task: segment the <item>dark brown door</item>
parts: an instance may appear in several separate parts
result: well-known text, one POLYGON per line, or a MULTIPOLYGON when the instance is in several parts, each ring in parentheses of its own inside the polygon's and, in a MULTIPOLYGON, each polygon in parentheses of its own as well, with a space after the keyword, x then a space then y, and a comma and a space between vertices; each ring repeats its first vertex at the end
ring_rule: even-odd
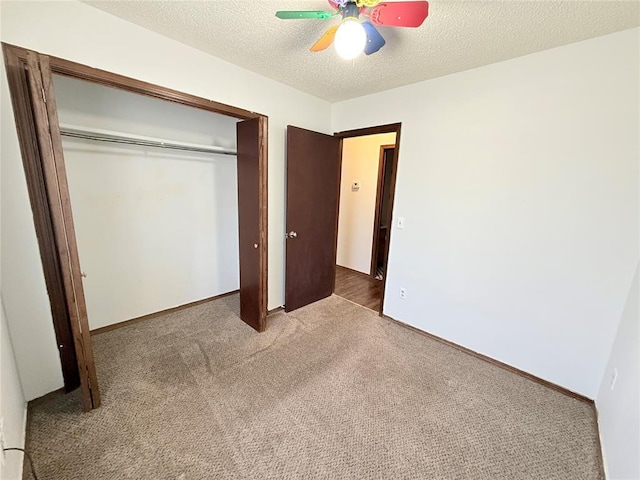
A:
POLYGON ((237 123, 237 167, 238 189, 239 242, 240 278, 240 301, 241 319, 259 332, 266 330, 266 262, 267 256, 265 211, 267 207, 266 202, 266 162, 261 162, 260 156, 267 150, 262 146, 266 140, 266 120, 262 117, 245 120, 237 123))
POLYGON ((79 260, 69 194, 51 72, 48 57, 34 52, 27 52, 27 68, 31 103, 39 152, 49 205, 51 210, 53 231, 60 261, 61 274, 69 313, 74 346, 77 360, 84 407, 87 411, 100 406, 100 397, 91 342, 79 260))
POLYGON ((339 175, 339 138, 295 127, 287 126, 287 165, 286 256, 285 311, 291 311, 331 295, 334 289, 339 175))

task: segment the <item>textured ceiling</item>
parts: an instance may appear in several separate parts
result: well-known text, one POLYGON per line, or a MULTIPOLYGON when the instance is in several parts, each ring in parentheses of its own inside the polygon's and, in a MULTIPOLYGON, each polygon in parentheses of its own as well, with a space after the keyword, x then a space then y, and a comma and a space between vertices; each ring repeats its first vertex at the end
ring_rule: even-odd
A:
POLYGON ((477 67, 640 25, 640 1, 584 1, 572 0, 530 1, 434 0, 430 2, 430 15, 419 29, 379 27, 388 44, 377 53, 370 56, 361 55, 354 61, 345 61, 338 57, 333 47, 317 54, 309 52, 309 48, 326 29, 338 22, 337 18, 330 20, 279 20, 273 14, 278 10, 327 9, 326 0, 278 0, 141 1, 91 0, 85 3, 178 41, 331 102, 339 101, 477 67))

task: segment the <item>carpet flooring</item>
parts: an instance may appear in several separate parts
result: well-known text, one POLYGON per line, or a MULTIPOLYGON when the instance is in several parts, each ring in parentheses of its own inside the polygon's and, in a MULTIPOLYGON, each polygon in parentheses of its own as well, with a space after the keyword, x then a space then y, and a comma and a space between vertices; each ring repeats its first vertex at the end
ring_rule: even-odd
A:
POLYGON ((375 313, 334 296, 287 314, 281 312, 270 317, 268 330, 260 335, 238 320, 238 296, 231 296, 94 336, 93 341, 103 400, 102 408, 82 414, 78 391, 30 407, 27 446, 33 457, 41 480, 164 479, 184 480, 205 479, 600 479, 596 427, 592 407, 378 317, 375 313))

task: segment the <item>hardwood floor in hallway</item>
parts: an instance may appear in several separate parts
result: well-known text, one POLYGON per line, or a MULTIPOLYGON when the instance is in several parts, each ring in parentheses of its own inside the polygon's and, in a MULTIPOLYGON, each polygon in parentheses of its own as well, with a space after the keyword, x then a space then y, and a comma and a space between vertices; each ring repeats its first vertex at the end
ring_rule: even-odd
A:
POLYGON ((372 278, 368 275, 340 266, 336 266, 336 271, 335 294, 339 296, 377 312, 380 310, 383 282, 372 278))

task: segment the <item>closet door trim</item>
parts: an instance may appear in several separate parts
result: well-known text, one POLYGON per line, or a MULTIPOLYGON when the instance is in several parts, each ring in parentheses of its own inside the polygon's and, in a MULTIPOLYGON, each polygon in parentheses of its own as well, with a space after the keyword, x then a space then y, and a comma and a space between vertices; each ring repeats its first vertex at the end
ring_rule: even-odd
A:
POLYGON ((91 82, 127 91, 168 101, 229 116, 243 120, 258 117, 265 117, 265 115, 217 102, 139 80, 56 57, 49 56, 51 68, 53 73, 91 82))
POLYGON ((89 335, 89 328, 72 212, 57 116, 57 110, 52 83, 52 77, 47 57, 29 51, 27 59, 28 74, 32 104, 45 181, 58 255, 60 262, 62 277, 79 373, 84 409, 88 411, 100 407, 100 397, 91 342, 89 335))

